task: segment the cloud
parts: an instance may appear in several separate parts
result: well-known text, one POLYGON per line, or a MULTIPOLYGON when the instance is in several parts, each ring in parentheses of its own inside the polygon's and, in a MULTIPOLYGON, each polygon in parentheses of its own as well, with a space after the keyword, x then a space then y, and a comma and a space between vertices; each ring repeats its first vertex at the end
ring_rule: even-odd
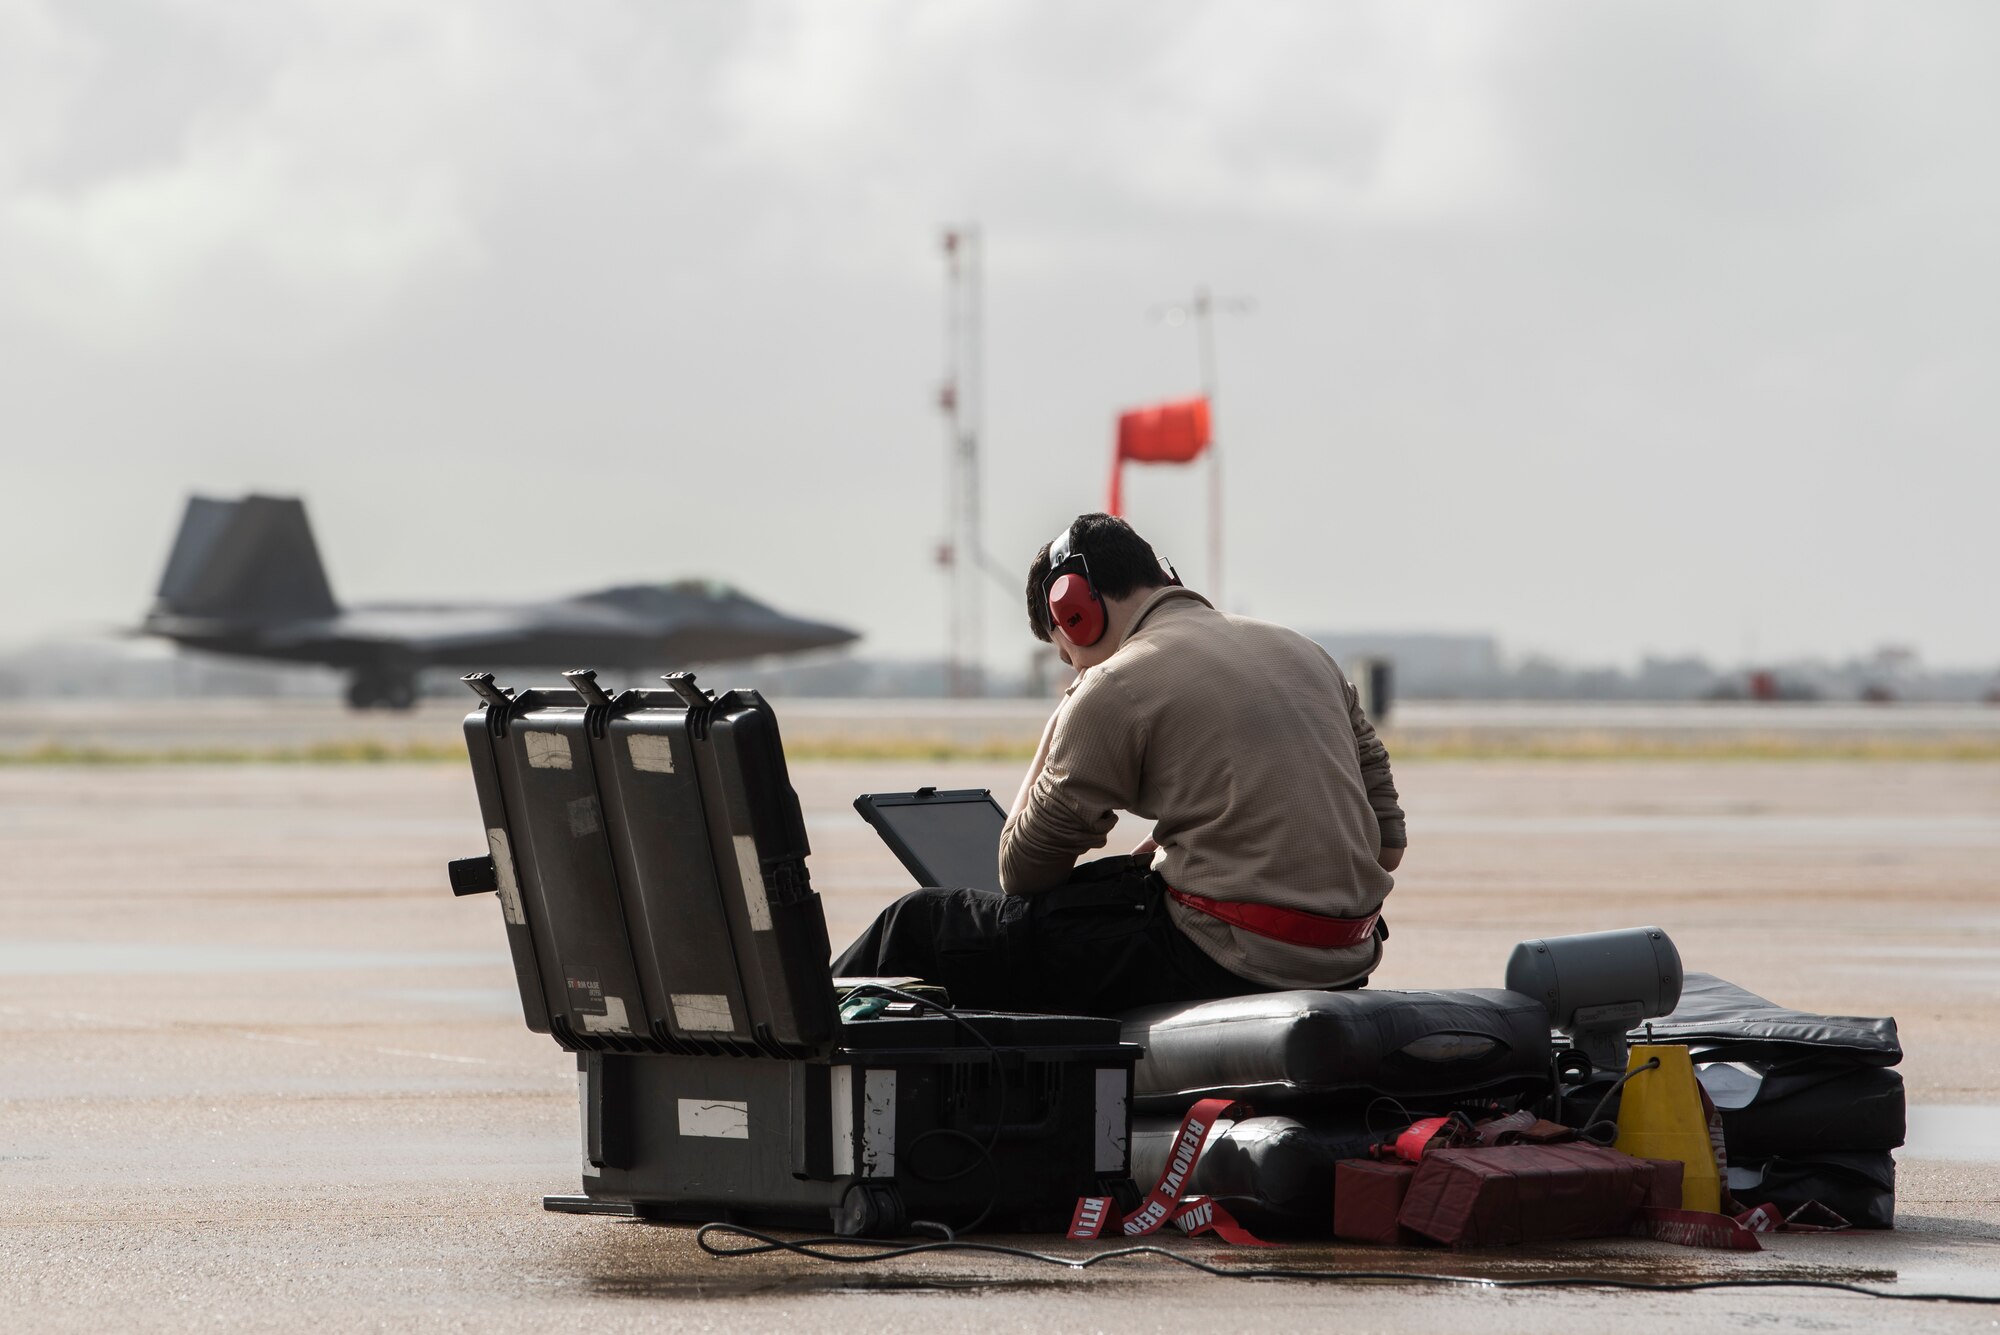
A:
POLYGON ((0 167, 0 298, 16 312, 90 346, 119 349, 208 341, 254 349, 277 327, 308 342, 355 329, 388 310, 409 287, 482 264, 481 212, 580 140, 601 110, 575 44, 545 42, 549 27, 513 10, 453 0, 414 6, 386 0, 332 0, 275 7, 162 3, 121 10, 16 0, 0 15, 0 46, 13 52, 0 86, 24 71, 35 77, 10 95, 0 167), (200 82, 167 90, 148 123, 115 127, 147 150, 112 152, 95 171, 76 167, 103 136, 95 108, 148 100, 129 86, 149 54, 129 45, 136 19, 159 26, 200 82))
POLYGON ((1490 6, 1221 6, 1181 2, 1139 6, 821 5, 805 2, 762 6, 716 89, 731 156, 848 203, 891 208, 925 195, 1034 203, 1065 224, 1088 209, 1141 227, 1148 218, 1411 220, 1506 208, 1515 185, 1486 57, 1497 48, 1500 20, 1490 6))
MULTIPOLYGON (((169 524, 182 486, 300 489, 329 531, 351 522, 342 587, 394 595, 422 568, 511 589, 704 568, 869 630, 879 649, 933 648, 928 621, 883 615, 854 574, 920 564, 937 535, 939 225, 976 218, 987 236, 990 544, 1011 552, 1097 497, 1113 408, 1186 389, 1194 360, 1187 332, 1147 328, 1143 312, 1200 280, 1259 300, 1223 337, 1234 602, 1298 621, 1491 626, 1570 653, 1691 645, 1731 654, 1754 623, 1769 648, 1851 647, 1857 624, 1892 626, 1936 656, 1990 652, 1991 636, 1938 571, 1990 564, 1979 507, 1992 489, 2000 181, 1989 168, 2000 90, 1982 64, 2000 30, 1993 5, 1634 3, 1028 3, 1023 0, 765 0, 729 5, 468 0, 0 0, 0 360, 14 376, 10 435, 36 441, 1 502, 0 557, 25 566, 58 549, 73 584, 107 591, 93 615, 118 615, 150 569, 101 533, 169 524), (477 572, 439 553, 485 542, 484 518, 452 504, 472 454, 497 476, 541 476, 551 459, 673 479, 731 467, 759 481, 758 526, 840 557, 801 563, 726 506, 675 504, 665 485, 604 488, 573 516, 490 548, 477 572), (1352 570, 1357 552, 1384 555, 1330 591, 1299 572, 1352 570), (88 495, 89 523, 42 502, 88 495)), ((1183 554, 1203 549, 1199 480, 1164 471, 1133 483, 1155 535, 1183 554)), ((77 600, 54 586, 17 591, 51 620, 77 600)))

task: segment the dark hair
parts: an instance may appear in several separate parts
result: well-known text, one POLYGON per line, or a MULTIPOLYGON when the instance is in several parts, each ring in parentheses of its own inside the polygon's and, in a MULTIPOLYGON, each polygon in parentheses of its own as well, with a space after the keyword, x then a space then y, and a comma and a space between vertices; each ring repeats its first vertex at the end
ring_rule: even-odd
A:
MULTIPOLYGON (((1101 512, 1081 515, 1070 526, 1070 552, 1084 556, 1092 579, 1101 597, 1122 598, 1140 589, 1160 588, 1169 582, 1153 547, 1122 519, 1101 512)), ((1028 574, 1026 597, 1031 630, 1039 640, 1051 641, 1044 587, 1051 573, 1050 544, 1044 544, 1035 554, 1028 574)))

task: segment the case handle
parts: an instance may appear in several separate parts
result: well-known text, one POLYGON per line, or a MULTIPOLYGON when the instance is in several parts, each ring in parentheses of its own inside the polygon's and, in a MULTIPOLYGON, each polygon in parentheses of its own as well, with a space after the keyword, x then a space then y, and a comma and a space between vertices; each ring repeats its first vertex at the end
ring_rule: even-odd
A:
POLYGON ((662 675, 662 679, 675 694, 691 709, 705 709, 714 702, 712 696, 696 686, 694 673, 681 671, 662 675))
POLYGON ((594 669, 583 668, 564 671, 561 675, 579 694, 588 706, 604 708, 612 705, 612 698, 596 680, 597 675, 594 669))

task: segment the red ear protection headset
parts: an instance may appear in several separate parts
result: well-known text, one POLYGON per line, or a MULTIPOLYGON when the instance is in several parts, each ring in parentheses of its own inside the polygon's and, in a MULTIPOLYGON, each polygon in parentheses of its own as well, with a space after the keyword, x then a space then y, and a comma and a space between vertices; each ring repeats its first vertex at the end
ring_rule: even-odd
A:
POLYGON ((1090 576, 1087 561, 1081 553, 1072 551, 1073 522, 1051 542, 1049 548, 1050 570, 1043 587, 1047 607, 1048 625, 1053 634, 1059 634, 1072 645, 1083 647, 1094 645, 1103 637, 1108 623, 1103 602, 1090 576))
MULTIPOLYGON (((1049 628, 1052 634, 1059 634, 1071 645, 1087 648, 1102 639, 1107 627, 1107 617, 1102 599, 1090 575, 1088 564, 1082 553, 1072 550, 1074 521, 1049 544, 1050 571, 1043 584, 1049 628)), ((1177 587, 1182 582, 1170 562, 1160 557, 1161 572, 1177 587)))

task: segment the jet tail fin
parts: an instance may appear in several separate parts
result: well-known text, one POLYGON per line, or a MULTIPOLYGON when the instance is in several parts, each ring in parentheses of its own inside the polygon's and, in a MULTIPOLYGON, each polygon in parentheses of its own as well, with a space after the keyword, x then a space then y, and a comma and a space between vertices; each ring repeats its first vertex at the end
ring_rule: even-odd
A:
POLYGON ((331 616, 339 610, 320 560, 301 500, 252 495, 236 501, 191 496, 158 590, 156 613, 246 622, 274 621, 331 616))

